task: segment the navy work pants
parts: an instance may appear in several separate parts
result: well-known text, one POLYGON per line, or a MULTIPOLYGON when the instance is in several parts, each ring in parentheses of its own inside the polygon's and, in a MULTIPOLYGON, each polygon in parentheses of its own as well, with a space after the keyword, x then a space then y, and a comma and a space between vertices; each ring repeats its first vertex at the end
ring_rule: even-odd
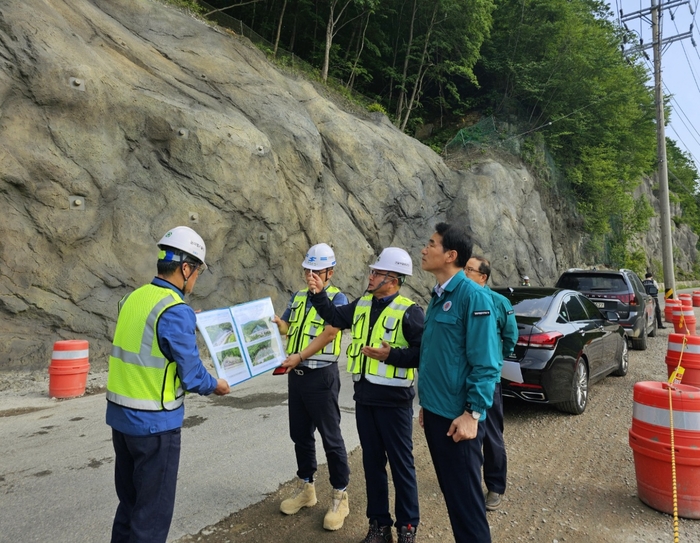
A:
POLYGON ((115 487, 119 502, 113 523, 111 543, 165 543, 167 538, 173 513, 181 445, 181 436, 180 429, 155 435, 143 436, 131 436, 112 429, 113 446, 116 454, 115 467, 115 487))
POLYGON ((418 492, 413 453, 412 433, 413 415, 413 407, 383 407, 364 405, 356 402, 356 423, 362 449, 362 456, 365 475, 367 502, 367 516, 370 523, 376 520, 379 526, 392 526, 392 519, 389 509, 389 493, 386 466, 388 458, 395 490, 395 504, 396 526, 419 526, 419 516, 418 492))
POLYGON ((321 368, 311 369, 301 367, 291 371, 288 378, 288 403, 290 436, 294 444, 299 478, 312 480, 317 469, 316 449, 314 432, 317 428, 321 437, 329 468, 330 483, 334 489, 344 489, 348 486, 350 473, 346 450, 340 427, 341 418, 338 397, 340 389, 339 369, 336 363, 321 368))
POLYGON ((452 420, 423 409, 424 431, 440 487, 445 499, 454 537, 456 543, 491 543, 490 531, 486 516, 485 502, 481 484, 482 448, 484 425, 480 422, 476 439, 464 440, 455 443, 452 438, 447 436, 452 420))
POLYGON ((488 410, 486 419, 483 424, 485 429, 483 444, 484 461, 483 463, 484 481, 488 490, 499 494, 505 494, 507 473, 507 458, 503 434, 504 427, 503 420, 503 403, 500 381, 495 388, 492 408, 488 410))

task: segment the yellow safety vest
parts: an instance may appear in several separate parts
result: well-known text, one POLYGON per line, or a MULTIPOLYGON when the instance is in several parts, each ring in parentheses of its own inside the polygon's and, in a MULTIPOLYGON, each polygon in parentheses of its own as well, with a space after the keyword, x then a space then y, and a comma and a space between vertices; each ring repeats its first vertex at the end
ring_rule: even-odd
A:
MULTIPOLYGON (((292 302, 287 335, 288 340, 286 350, 288 354, 299 352, 308 346, 310 342, 322 333, 326 325, 313 306, 306 313, 306 304, 308 292, 308 288, 297 292, 292 302)), ((309 358, 321 361, 336 362, 341 352, 341 339, 342 333, 339 331, 334 340, 309 358)), ((326 290, 328 296, 331 301, 340 291, 337 287, 329 286, 326 290)))
POLYGON ((107 400, 116 404, 133 409, 151 411, 173 410, 183 405, 184 395, 178 375, 176 362, 167 360, 159 348, 156 331, 158 319, 167 308, 183 303, 182 299, 171 289, 149 284, 141 287, 125 297, 121 300, 119 312, 109 364, 107 388, 107 400))
POLYGON ((407 347, 408 343, 403 334, 402 323, 405 312, 415 302, 398 294, 382 312, 371 330, 371 337, 369 324, 371 306, 373 296, 369 293, 358 300, 353 316, 352 333, 352 341, 347 350, 348 362, 347 371, 353 375, 353 380, 358 381, 363 373, 368 381, 375 384, 402 387, 411 387, 414 382, 414 368, 399 368, 378 360, 367 357, 360 352, 365 345, 372 347, 381 347, 382 341, 386 341, 391 347, 407 347))

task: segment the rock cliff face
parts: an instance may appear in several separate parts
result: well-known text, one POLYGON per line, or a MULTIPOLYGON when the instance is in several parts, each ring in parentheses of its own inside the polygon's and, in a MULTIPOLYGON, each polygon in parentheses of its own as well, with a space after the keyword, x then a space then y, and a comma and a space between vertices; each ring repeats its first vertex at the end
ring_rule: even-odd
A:
POLYGON ((0 176, 2 281, 0 285, 0 369, 41 368, 48 366, 54 341, 76 337, 90 340, 92 367, 105 368, 119 298, 155 275, 156 242, 169 227, 189 224, 204 237, 214 273, 201 277, 190 302, 195 308, 212 309, 270 295, 281 313, 291 292, 302 284, 301 261, 310 243, 332 242, 337 254, 336 284, 352 297, 360 295, 366 284, 367 265, 384 246, 402 246, 413 255, 415 272, 404 288, 406 294, 424 302, 433 277, 420 270, 420 250, 439 220, 463 221, 470 227, 479 252, 492 259, 495 284, 516 284, 521 273, 530 274, 534 284, 551 285, 560 270, 577 263, 580 234, 567 228, 555 205, 544 206, 527 169, 487 160, 459 171, 452 169, 430 149, 395 129, 384 116, 353 115, 321 96, 309 82, 281 73, 247 42, 152 0, 4 0, 0 6, 0 176))

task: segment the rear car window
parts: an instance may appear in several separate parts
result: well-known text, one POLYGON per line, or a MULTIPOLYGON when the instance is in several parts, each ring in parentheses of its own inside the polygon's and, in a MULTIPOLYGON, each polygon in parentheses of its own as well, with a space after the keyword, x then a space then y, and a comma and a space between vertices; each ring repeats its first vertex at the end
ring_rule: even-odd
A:
POLYGON ((613 274, 599 274, 589 273, 577 275, 578 274, 570 273, 561 276, 556 285, 558 288, 565 288, 582 292, 626 292, 629 290, 625 281, 621 275, 613 274))
POLYGON ((516 298, 510 298, 516 317, 526 317, 539 319, 544 317, 552 301, 552 297, 545 297, 543 298, 532 298, 519 300, 516 298))

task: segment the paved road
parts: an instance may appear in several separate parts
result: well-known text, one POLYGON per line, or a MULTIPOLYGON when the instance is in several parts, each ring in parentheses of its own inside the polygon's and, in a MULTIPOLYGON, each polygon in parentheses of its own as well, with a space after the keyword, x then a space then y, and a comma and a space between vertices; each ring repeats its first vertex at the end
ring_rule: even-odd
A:
MULTIPOLYGON (((34 542, 71 543, 108 541, 117 500, 113 487, 113 453, 110 428, 104 423, 105 401, 103 394, 62 401, 50 400, 45 392, 16 399, 0 393, 0 423, 0 543, 34 542)), ((292 444, 288 436, 286 378, 267 373, 234 387, 230 395, 222 398, 191 396, 187 397, 176 505, 169 540, 174 540, 217 522, 231 513, 259 501, 295 476, 296 469, 292 444)), ((341 391, 342 429, 349 452, 359 444, 355 428, 351 380, 347 373, 341 372, 342 386, 341 391)), ((319 461, 326 461, 318 438, 319 461)))

